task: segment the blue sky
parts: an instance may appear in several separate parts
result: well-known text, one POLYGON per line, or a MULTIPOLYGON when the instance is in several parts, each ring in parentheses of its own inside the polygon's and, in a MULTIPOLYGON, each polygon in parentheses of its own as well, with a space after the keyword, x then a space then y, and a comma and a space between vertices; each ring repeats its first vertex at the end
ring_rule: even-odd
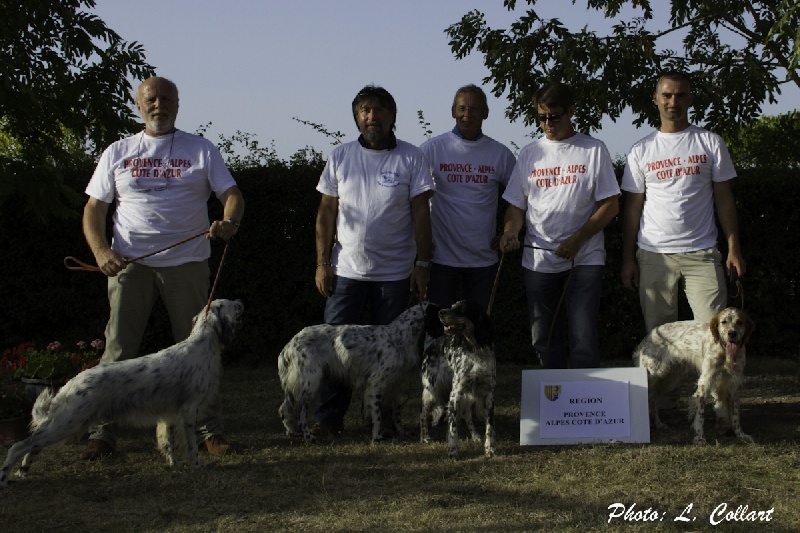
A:
MULTIPOLYGON (((341 131, 346 142, 358 136, 349 104, 359 89, 369 83, 383 85, 398 101, 397 137, 418 145, 426 139, 417 112, 421 110, 434 135, 453 128, 450 107, 455 89, 467 83, 481 84, 488 73, 478 53, 457 61, 450 51, 444 29, 460 20, 465 13, 476 8, 485 13, 490 26, 504 28, 519 17, 526 2, 519 0, 516 12, 507 12, 501 0, 464 1, 460 0, 140 0, 98 0, 94 13, 126 40, 143 44, 148 62, 156 67, 158 74, 177 82, 181 94, 178 127, 191 133, 211 121, 206 136, 216 142, 219 134, 232 135, 238 130, 255 135, 262 146, 273 142, 278 155, 285 160, 304 146, 311 146, 327 155, 332 147, 328 138, 292 117, 324 125, 330 132, 341 131)), ((482 85, 489 95, 490 114, 483 131, 516 151, 530 141, 531 128, 504 118, 507 101, 491 96, 490 85, 482 85)), ((542 0, 535 6, 540 15, 558 17, 574 30, 588 24, 593 29, 602 18, 579 0, 575 5, 566 0, 542 0)), ((638 130, 631 125, 632 116, 626 113, 615 123, 608 120, 594 136, 604 141, 613 156, 625 154, 632 143, 649 132, 649 128, 638 130)), ((795 109, 800 92, 793 89, 782 94, 779 104, 764 109, 769 115, 795 109)))

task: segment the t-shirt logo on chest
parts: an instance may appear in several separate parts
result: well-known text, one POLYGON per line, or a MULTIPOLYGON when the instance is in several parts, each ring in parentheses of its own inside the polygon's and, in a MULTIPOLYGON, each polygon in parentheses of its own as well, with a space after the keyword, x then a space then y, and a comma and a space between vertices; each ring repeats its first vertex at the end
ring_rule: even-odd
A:
POLYGON ((398 178, 399 174, 393 171, 383 171, 380 175, 378 179, 378 183, 382 186, 387 187, 397 187, 400 183, 398 178))

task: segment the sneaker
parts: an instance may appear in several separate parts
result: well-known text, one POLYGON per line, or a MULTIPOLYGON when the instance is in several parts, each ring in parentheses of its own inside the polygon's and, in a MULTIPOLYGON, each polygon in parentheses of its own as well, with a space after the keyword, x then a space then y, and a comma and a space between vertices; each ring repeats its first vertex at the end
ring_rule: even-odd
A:
POLYGON ((91 461, 112 456, 114 453, 114 449, 105 441, 98 439, 89 439, 85 448, 80 455, 82 459, 91 461))
POLYGON ((344 430, 343 423, 342 421, 334 422, 333 423, 329 422, 317 421, 310 429, 311 434, 316 437, 329 437, 338 436, 342 434, 344 430))
POLYGON ((207 450, 211 455, 218 456, 224 456, 230 448, 229 442, 221 435, 212 435, 204 441, 207 450))

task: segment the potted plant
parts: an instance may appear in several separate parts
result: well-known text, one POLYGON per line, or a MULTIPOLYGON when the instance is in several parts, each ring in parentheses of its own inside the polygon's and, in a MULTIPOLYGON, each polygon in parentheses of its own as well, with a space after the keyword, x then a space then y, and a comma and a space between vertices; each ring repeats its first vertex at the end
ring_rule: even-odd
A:
POLYGON ((39 348, 34 342, 27 342, 5 350, 2 356, 2 367, 13 372, 15 378, 23 382, 26 388, 27 401, 30 405, 28 412, 41 391, 47 387, 56 389, 83 370, 97 365, 104 346, 104 341, 98 339, 88 343, 82 341, 77 343, 75 349, 70 350, 65 348, 59 341, 52 342, 44 348, 39 348))

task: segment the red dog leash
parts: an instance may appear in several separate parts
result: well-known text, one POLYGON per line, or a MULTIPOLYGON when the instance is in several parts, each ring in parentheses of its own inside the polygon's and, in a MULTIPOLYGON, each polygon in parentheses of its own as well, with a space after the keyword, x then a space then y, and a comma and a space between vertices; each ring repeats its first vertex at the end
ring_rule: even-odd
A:
MULTIPOLYGON (((64 260, 64 264, 67 269, 77 271, 102 272, 100 268, 83 262, 72 256, 67 256, 64 260)), ((153 252, 131 259, 125 259, 125 263, 126 265, 152 256, 204 235, 208 234, 209 230, 203 230, 203 231, 185 239, 153 252)))

